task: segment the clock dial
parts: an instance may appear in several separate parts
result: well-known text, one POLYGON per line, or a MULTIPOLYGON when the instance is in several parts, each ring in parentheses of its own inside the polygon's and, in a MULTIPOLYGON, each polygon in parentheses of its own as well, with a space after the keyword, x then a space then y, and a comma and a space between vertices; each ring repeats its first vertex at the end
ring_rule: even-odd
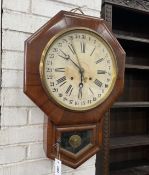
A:
POLYGON ((117 74, 117 68, 115 56, 111 47, 103 38, 93 31, 89 29, 83 28, 73 28, 62 32, 54 37, 47 45, 44 50, 41 58, 40 67, 40 71, 42 83, 45 90, 47 94, 51 97, 59 104, 67 108, 72 110, 81 111, 91 109, 97 106, 103 102, 110 94, 114 86, 116 80, 117 74))

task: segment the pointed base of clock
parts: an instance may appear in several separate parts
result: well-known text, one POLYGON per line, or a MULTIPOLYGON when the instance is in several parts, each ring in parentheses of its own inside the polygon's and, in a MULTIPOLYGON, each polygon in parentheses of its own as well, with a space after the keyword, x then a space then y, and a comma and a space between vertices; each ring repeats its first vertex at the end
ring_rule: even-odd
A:
POLYGON ((77 168, 79 166, 88 159, 98 152, 102 143, 102 122, 83 125, 85 124, 76 125, 58 126, 54 125, 49 119, 48 123, 48 127, 46 135, 47 139, 46 138, 44 139, 48 141, 45 144, 45 150, 49 158, 54 159, 60 157, 62 163, 73 168, 77 168), (58 146, 60 146, 59 149, 58 151, 58 146))

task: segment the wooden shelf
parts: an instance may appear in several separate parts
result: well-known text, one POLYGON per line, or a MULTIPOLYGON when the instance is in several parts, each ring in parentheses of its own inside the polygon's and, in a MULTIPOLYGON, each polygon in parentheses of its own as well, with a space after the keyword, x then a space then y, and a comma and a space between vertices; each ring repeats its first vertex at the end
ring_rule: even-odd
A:
POLYGON ((127 40, 140 42, 149 44, 147 43, 149 43, 149 39, 148 38, 144 38, 140 36, 139 37, 137 36, 131 35, 131 33, 122 31, 113 30, 113 34, 114 33, 116 38, 118 39, 122 39, 127 40))
POLYGON ((137 101, 133 102, 119 102, 113 103, 115 104, 111 107, 114 108, 121 108, 134 107, 149 107, 149 102, 143 102, 145 101, 141 102, 143 101, 139 102, 141 101, 135 102, 137 101))
POLYGON ((126 64, 125 67, 127 69, 133 69, 144 70, 148 70, 149 72, 149 66, 139 65, 130 64, 126 64))
MULTIPOLYGON (((148 160, 142 160, 142 161, 138 163, 136 162, 132 162, 131 165, 134 166, 129 168, 118 170, 112 171, 111 170, 110 175, 148 175, 149 173, 149 164, 148 160), (142 167, 141 165, 142 163, 142 167)), ((125 162, 123 163, 123 162, 120 164, 126 164, 125 162)))
MULTIPOLYGON (((149 160, 147 159, 140 159, 136 160, 132 160, 117 162, 111 163, 110 169, 115 171, 119 169, 118 168, 121 170, 127 167, 128 168, 127 171, 129 168, 129 171, 131 167, 131 169, 134 168, 138 168, 136 167, 141 168, 142 166, 145 167, 148 171, 149 169, 148 170, 149 166, 149 160)), ((149 175, 147 174, 146 174, 144 175, 149 175)))
POLYGON ((149 135, 137 135, 139 136, 135 136, 119 137, 111 138, 110 141, 110 147, 111 151, 113 149, 125 148, 129 147, 142 146, 149 145, 149 135))

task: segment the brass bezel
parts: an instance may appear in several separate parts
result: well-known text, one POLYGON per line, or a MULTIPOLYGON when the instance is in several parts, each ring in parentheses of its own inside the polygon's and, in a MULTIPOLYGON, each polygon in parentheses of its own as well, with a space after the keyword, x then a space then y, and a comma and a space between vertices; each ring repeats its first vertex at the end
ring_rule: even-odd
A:
POLYGON ((43 87, 46 93, 50 99, 54 100, 55 103, 69 110, 78 111, 85 111, 93 109, 98 106, 106 100, 111 93, 113 88, 114 88, 115 82, 116 82, 118 69, 117 64, 116 57, 112 47, 111 46, 100 34, 93 30, 89 28, 83 27, 72 27, 70 28, 64 29, 56 34, 56 35, 52 37, 46 45, 42 53, 39 66, 40 77, 42 84, 43 87), (71 107, 63 103, 56 98, 55 97, 48 87, 47 88, 46 81, 44 73, 44 62, 46 55, 47 52, 49 48, 57 38, 63 35, 68 32, 72 31, 74 30, 85 30, 89 32, 94 33, 94 35, 95 35, 108 46, 108 48, 113 56, 112 61, 113 62, 115 75, 113 73, 112 77, 113 80, 109 89, 105 95, 99 100, 94 104, 89 107, 84 107, 80 108, 76 107, 71 107))

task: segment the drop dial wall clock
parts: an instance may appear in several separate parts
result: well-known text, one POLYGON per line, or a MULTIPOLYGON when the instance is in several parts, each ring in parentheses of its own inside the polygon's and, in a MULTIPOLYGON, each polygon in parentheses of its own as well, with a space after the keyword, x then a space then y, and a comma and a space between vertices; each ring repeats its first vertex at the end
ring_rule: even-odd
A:
POLYGON ((104 115, 121 93, 123 88, 124 76, 125 53, 116 39, 106 26, 105 22, 101 19, 97 18, 64 11, 61 11, 49 21, 25 42, 25 60, 24 83, 24 92, 44 111, 47 116, 47 125, 45 139, 45 149, 48 157, 54 159, 58 153, 54 146, 59 140, 61 159, 63 163, 71 167, 76 168, 96 153, 102 144, 102 124, 104 115))

